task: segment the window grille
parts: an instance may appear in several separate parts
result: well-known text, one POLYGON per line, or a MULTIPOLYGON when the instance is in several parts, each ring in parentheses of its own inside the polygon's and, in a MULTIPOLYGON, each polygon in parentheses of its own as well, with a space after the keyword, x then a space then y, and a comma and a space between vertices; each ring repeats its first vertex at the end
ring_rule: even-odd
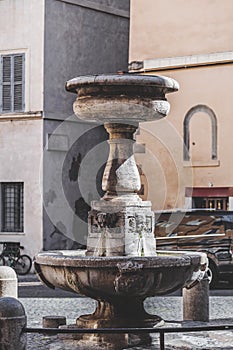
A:
POLYGON ((23 216, 24 208, 24 202, 23 183, 1 183, 1 193, 2 201, 1 199, 2 217, 2 229, 1 227, 2 232, 23 232, 23 228, 24 214, 23 216))
POLYGON ((1 71, 0 75, 1 79, 1 85, 0 108, 0 113, 18 112, 24 110, 24 90, 25 60, 25 54, 13 54, 11 55, 1 55, 1 71))

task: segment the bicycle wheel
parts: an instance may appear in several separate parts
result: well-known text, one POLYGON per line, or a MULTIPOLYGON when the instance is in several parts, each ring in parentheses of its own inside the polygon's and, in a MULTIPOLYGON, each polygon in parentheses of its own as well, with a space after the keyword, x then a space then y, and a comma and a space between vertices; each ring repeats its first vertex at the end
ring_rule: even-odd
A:
POLYGON ((32 261, 30 257, 27 255, 20 255, 15 264, 14 268, 17 274, 21 275, 25 275, 25 274, 29 273, 30 270, 32 265, 32 261))
POLYGON ((0 256, 0 266, 4 266, 5 264, 5 260, 3 256, 0 256))

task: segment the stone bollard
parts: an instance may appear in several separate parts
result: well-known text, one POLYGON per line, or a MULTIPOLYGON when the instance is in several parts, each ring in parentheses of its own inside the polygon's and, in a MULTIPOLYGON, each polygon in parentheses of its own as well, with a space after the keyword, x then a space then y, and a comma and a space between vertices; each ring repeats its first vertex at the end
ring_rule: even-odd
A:
POLYGON ((66 325, 66 317, 60 316, 44 316, 43 319, 43 328, 59 328, 59 326, 64 325, 66 325))
POLYGON ((186 322, 188 320, 197 321, 208 322, 209 320, 209 283, 207 275, 205 275, 203 279, 193 287, 190 289, 183 288, 183 318, 186 322))
POLYGON ((0 350, 26 350, 27 342, 27 334, 22 332, 24 327, 26 327, 26 317, 24 308, 22 304, 17 299, 10 297, 4 297, 0 299, 0 350))
POLYGON ((10 267, 6 266, 0 266, 0 297, 12 297, 17 298, 18 296, 18 284, 16 272, 10 267))

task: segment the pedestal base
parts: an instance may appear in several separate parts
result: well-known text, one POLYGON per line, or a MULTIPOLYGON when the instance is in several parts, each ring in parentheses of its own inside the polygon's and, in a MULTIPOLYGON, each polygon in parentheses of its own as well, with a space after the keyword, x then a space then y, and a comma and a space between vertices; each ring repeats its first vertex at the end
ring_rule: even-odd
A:
MULTIPOLYGON (((151 327, 157 325, 158 323, 162 325, 164 322, 160 317, 148 314, 144 309, 142 300, 126 300, 128 301, 120 303, 119 300, 115 305, 107 302, 101 301, 98 302, 96 310, 93 314, 83 315, 78 318, 75 325, 68 326, 68 328, 75 328, 75 327, 88 329, 109 328, 128 328, 133 327, 142 328, 151 327)), ((66 341, 78 344, 80 349, 86 350, 93 349, 105 349, 118 350, 133 347, 131 346, 150 345, 151 343, 151 338, 150 334, 123 334, 111 333, 105 334, 103 333, 99 334, 95 333, 96 334, 76 334, 62 335, 62 339, 66 341)), ((66 326, 61 327, 65 328, 66 326)))
MULTIPOLYGON (((66 335, 60 335, 59 338, 63 340, 64 348, 67 346, 72 346, 72 349, 87 350, 121 350, 129 348, 136 346, 147 346, 151 344, 151 336, 148 334, 112 334, 96 334, 70 335, 72 334, 66 335)), ((69 329, 74 329, 78 326, 74 325, 66 326, 69 329)))

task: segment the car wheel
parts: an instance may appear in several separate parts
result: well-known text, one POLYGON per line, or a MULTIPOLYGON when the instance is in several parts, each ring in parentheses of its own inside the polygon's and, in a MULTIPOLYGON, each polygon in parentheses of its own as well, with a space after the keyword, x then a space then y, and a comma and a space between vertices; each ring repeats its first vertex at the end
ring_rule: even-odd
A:
POLYGON ((218 281, 218 275, 216 266, 213 262, 213 261, 209 259, 209 265, 207 270, 207 274, 209 282, 209 287, 211 288, 215 287, 218 281))

